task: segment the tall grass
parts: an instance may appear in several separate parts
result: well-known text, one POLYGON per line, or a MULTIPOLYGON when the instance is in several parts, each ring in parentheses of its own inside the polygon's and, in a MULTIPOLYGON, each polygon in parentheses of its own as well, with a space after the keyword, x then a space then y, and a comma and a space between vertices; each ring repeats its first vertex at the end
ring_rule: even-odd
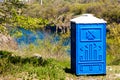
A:
POLYGON ((63 38, 59 36, 57 40, 55 37, 56 37, 55 35, 51 36, 52 35, 48 35, 43 38, 45 39, 37 39, 36 42, 32 43, 28 45, 24 44, 24 43, 20 45, 19 46, 18 54, 16 55, 27 56, 32 56, 37 54, 43 56, 41 57, 50 58, 61 59, 62 61, 62 57, 64 60, 64 58, 68 58, 70 53, 67 51, 70 50, 70 43, 69 39, 63 38))

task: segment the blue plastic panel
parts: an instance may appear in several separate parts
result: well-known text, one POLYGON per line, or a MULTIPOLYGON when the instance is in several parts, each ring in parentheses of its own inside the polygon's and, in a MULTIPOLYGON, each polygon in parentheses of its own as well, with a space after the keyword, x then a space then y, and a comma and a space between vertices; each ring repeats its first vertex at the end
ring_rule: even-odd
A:
MULTIPOLYGON (((71 40, 71 63, 77 63, 75 64, 71 64, 71 68, 72 67, 74 66, 73 70, 76 74, 77 75, 82 75, 86 74, 84 75, 97 74, 106 74, 106 24, 102 23, 104 24, 77 24, 71 27, 75 27, 77 28, 74 30, 70 30, 75 32, 72 32, 71 33, 71 38, 75 38, 76 42, 74 45, 72 39, 71 40), (77 36, 76 37, 72 37, 73 35, 73 33, 77 34, 73 36, 77 36), (74 46, 75 48, 73 49, 72 47, 74 46), (72 57, 73 56, 75 57, 72 57), (73 58, 75 59, 72 59, 73 58)), ((74 28, 70 28, 72 29, 74 28)))
POLYGON ((77 41, 76 39, 77 49, 76 57, 77 63, 76 63, 77 65, 76 74, 79 74, 77 75, 82 74, 106 74, 106 51, 105 53, 106 49, 105 51, 106 47, 105 49, 106 36, 105 38, 106 33, 105 28, 106 30, 105 25, 106 24, 96 24, 82 25, 78 24, 80 25, 77 25, 76 33, 77 41))
POLYGON ((92 42, 97 41, 101 41, 101 28, 86 28, 88 29, 84 28, 79 29, 81 30, 80 33, 80 41, 86 41, 84 42, 91 41, 89 42, 94 41, 92 42))

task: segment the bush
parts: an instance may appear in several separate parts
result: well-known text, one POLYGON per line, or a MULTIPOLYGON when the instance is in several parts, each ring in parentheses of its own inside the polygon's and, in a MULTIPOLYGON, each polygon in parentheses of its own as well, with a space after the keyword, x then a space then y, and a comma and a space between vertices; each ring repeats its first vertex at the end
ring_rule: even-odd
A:
MULTIPOLYGON (((107 34, 107 56, 108 64, 114 64, 114 62, 120 59, 119 54, 120 56, 120 48, 119 50, 120 44, 119 45, 120 41, 120 33, 119 35, 120 31, 120 28, 119 30, 120 25, 115 23, 108 25, 108 30, 109 30, 107 34)), ((119 63, 119 62, 118 61, 118 63, 119 63)))
POLYGON ((0 50, 0 58, 8 57, 12 55, 12 52, 4 51, 0 50))
POLYGON ((112 22, 119 23, 120 23, 120 11, 118 6, 116 9, 115 5, 114 7, 109 7, 109 9, 105 11, 102 15, 108 22, 109 23, 114 23, 112 22))

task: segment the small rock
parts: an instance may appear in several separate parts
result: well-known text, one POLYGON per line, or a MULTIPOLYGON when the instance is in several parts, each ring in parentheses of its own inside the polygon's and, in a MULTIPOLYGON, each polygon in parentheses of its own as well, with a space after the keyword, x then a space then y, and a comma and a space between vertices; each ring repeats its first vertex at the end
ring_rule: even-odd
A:
POLYGON ((108 66, 110 67, 107 67, 107 70, 112 71, 112 67, 108 66))
POLYGON ((39 58, 43 58, 42 57, 40 54, 36 53, 32 55, 34 56, 33 57, 39 58))
POLYGON ((120 74, 116 74, 114 75, 118 78, 120 78, 120 74))

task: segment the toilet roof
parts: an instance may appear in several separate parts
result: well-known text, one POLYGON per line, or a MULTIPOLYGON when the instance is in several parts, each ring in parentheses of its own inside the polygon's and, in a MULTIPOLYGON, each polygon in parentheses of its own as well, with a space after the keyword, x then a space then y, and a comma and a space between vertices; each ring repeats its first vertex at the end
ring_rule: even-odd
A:
POLYGON ((76 18, 69 20, 72 22, 85 24, 100 23, 107 23, 105 20, 97 18, 98 17, 93 16, 93 14, 82 14, 82 15, 76 18))

